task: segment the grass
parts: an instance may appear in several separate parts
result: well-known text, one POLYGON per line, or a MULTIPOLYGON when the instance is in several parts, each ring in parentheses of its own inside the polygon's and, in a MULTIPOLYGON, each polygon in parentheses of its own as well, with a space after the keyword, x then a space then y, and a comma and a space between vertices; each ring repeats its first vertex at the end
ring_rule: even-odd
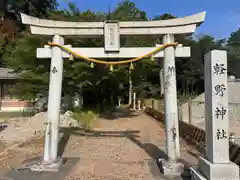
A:
POLYGON ((144 102, 146 107, 152 107, 152 102, 153 100, 156 101, 158 102, 155 102, 156 108, 160 110, 163 109, 163 100, 151 99, 145 99, 144 102))
POLYGON ((121 104, 121 106, 119 107, 123 108, 127 108, 131 105, 127 104, 121 104))
POLYGON ((91 111, 83 112, 85 111, 77 111, 73 112, 72 118, 74 119, 78 122, 79 126, 84 128, 87 129, 91 129, 96 121, 98 117, 98 114, 95 113, 91 111))
POLYGON ((21 117, 30 117, 34 115, 34 113, 32 112, 0 112, 0 122, 4 122, 12 118, 21 117))

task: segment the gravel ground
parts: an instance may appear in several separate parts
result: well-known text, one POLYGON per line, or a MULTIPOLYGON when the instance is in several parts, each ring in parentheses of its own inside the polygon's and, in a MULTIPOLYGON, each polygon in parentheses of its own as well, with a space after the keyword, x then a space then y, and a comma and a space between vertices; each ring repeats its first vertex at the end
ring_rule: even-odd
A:
MULTIPOLYGON (((76 131, 70 138, 63 155, 67 157, 80 157, 80 160, 68 177, 68 180, 125 180, 142 180, 163 179, 155 162, 157 158, 164 156, 164 149, 165 144, 164 139, 164 129, 159 126, 158 122, 152 120, 146 115, 142 114, 133 118, 123 118, 112 120, 100 119, 98 128, 96 128, 91 132, 85 133, 80 130, 76 131), (113 137, 118 136, 120 137, 113 137)), ((187 160, 194 164, 197 162, 195 157, 187 153, 187 145, 183 144, 181 145, 186 148, 182 150, 182 154, 185 161, 187 160)))
MULTIPOLYGON (((79 161, 72 170, 66 179, 69 180, 142 180, 165 179, 161 175, 155 161, 159 157, 165 156, 164 152, 165 148, 164 131, 160 124, 145 114, 140 114, 134 117, 126 117, 107 119, 100 118, 96 127, 90 131, 84 131, 83 129, 65 130, 65 138, 60 141, 59 150, 64 157, 80 157, 79 161)), ((39 139, 35 139, 14 148, 6 149, 4 153, 0 153, 0 178, 10 167, 19 167, 22 161, 28 158, 38 156, 42 154, 44 141, 42 137, 39 139)), ((185 162, 196 164, 197 162, 196 158, 187 152, 190 148, 187 147, 185 143, 181 142, 182 151, 181 154, 185 162)))
MULTIPOLYGON (((0 145, 1 143, 8 147, 13 145, 16 144, 20 144, 33 138, 35 138, 40 137, 44 135, 44 131, 46 127, 47 117, 47 112, 41 112, 32 117, 26 118, 17 118, 19 119, 14 118, 7 123, 8 127, 2 131, 0 131, 0 145)), ((62 127, 66 127, 77 126, 77 122, 70 117, 70 112, 66 112, 64 115, 60 115, 60 126, 62 127)), ((1 151, 1 144, 0 146, 0 153, 1 151)))
POLYGON ((20 167, 22 162, 27 159, 29 158, 33 158, 40 155, 42 153, 44 146, 44 138, 42 137, 40 138, 36 138, 21 144, 16 145, 9 148, 7 148, 2 152, 0 154, 0 177, 4 175, 7 171, 13 168, 18 168, 20 167))
POLYGON ((46 113, 40 113, 32 117, 26 118, 19 118, 17 119, 15 118, 7 122, 8 127, 2 131, 0 133, 0 142, 4 143, 4 144, 9 147, 15 144, 19 144, 28 140, 34 137, 38 137, 42 135, 43 135, 44 125, 45 120, 46 122, 46 113))

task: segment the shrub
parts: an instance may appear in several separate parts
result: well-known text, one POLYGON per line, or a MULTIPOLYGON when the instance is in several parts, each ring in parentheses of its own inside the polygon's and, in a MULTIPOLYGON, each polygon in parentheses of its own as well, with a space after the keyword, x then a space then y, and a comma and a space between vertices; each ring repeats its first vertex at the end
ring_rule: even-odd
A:
POLYGON ((76 120, 78 122, 79 126, 84 128, 87 129, 91 129, 94 124, 94 123, 98 117, 99 116, 91 111, 83 112, 79 111, 75 111, 72 116, 72 118, 76 120))

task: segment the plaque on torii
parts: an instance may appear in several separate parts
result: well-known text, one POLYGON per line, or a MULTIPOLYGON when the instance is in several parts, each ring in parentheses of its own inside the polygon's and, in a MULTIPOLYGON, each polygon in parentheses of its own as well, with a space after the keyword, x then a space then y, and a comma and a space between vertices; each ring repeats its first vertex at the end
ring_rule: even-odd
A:
POLYGON ((120 43, 119 26, 118 21, 106 21, 104 25, 104 41, 105 51, 106 53, 110 52, 114 52, 118 53, 120 50, 120 43))

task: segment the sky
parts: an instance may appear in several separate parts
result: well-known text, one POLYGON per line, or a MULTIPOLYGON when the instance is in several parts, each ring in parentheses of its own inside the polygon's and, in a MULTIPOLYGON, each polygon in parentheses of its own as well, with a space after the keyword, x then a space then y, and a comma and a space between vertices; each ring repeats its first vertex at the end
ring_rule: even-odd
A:
MULTIPOLYGON (((204 23, 197 29, 195 35, 204 34, 208 34, 215 37, 217 39, 228 38, 230 34, 240 28, 240 0, 131 0, 136 3, 136 7, 146 12, 149 18, 166 13, 169 13, 173 15, 178 17, 182 17, 205 11, 207 12, 206 18, 204 23)), ((112 11, 118 4, 124 0, 58 0, 60 8, 67 8, 67 2, 72 2, 82 11, 90 9, 95 12, 100 11, 108 12, 109 6, 112 11)))

